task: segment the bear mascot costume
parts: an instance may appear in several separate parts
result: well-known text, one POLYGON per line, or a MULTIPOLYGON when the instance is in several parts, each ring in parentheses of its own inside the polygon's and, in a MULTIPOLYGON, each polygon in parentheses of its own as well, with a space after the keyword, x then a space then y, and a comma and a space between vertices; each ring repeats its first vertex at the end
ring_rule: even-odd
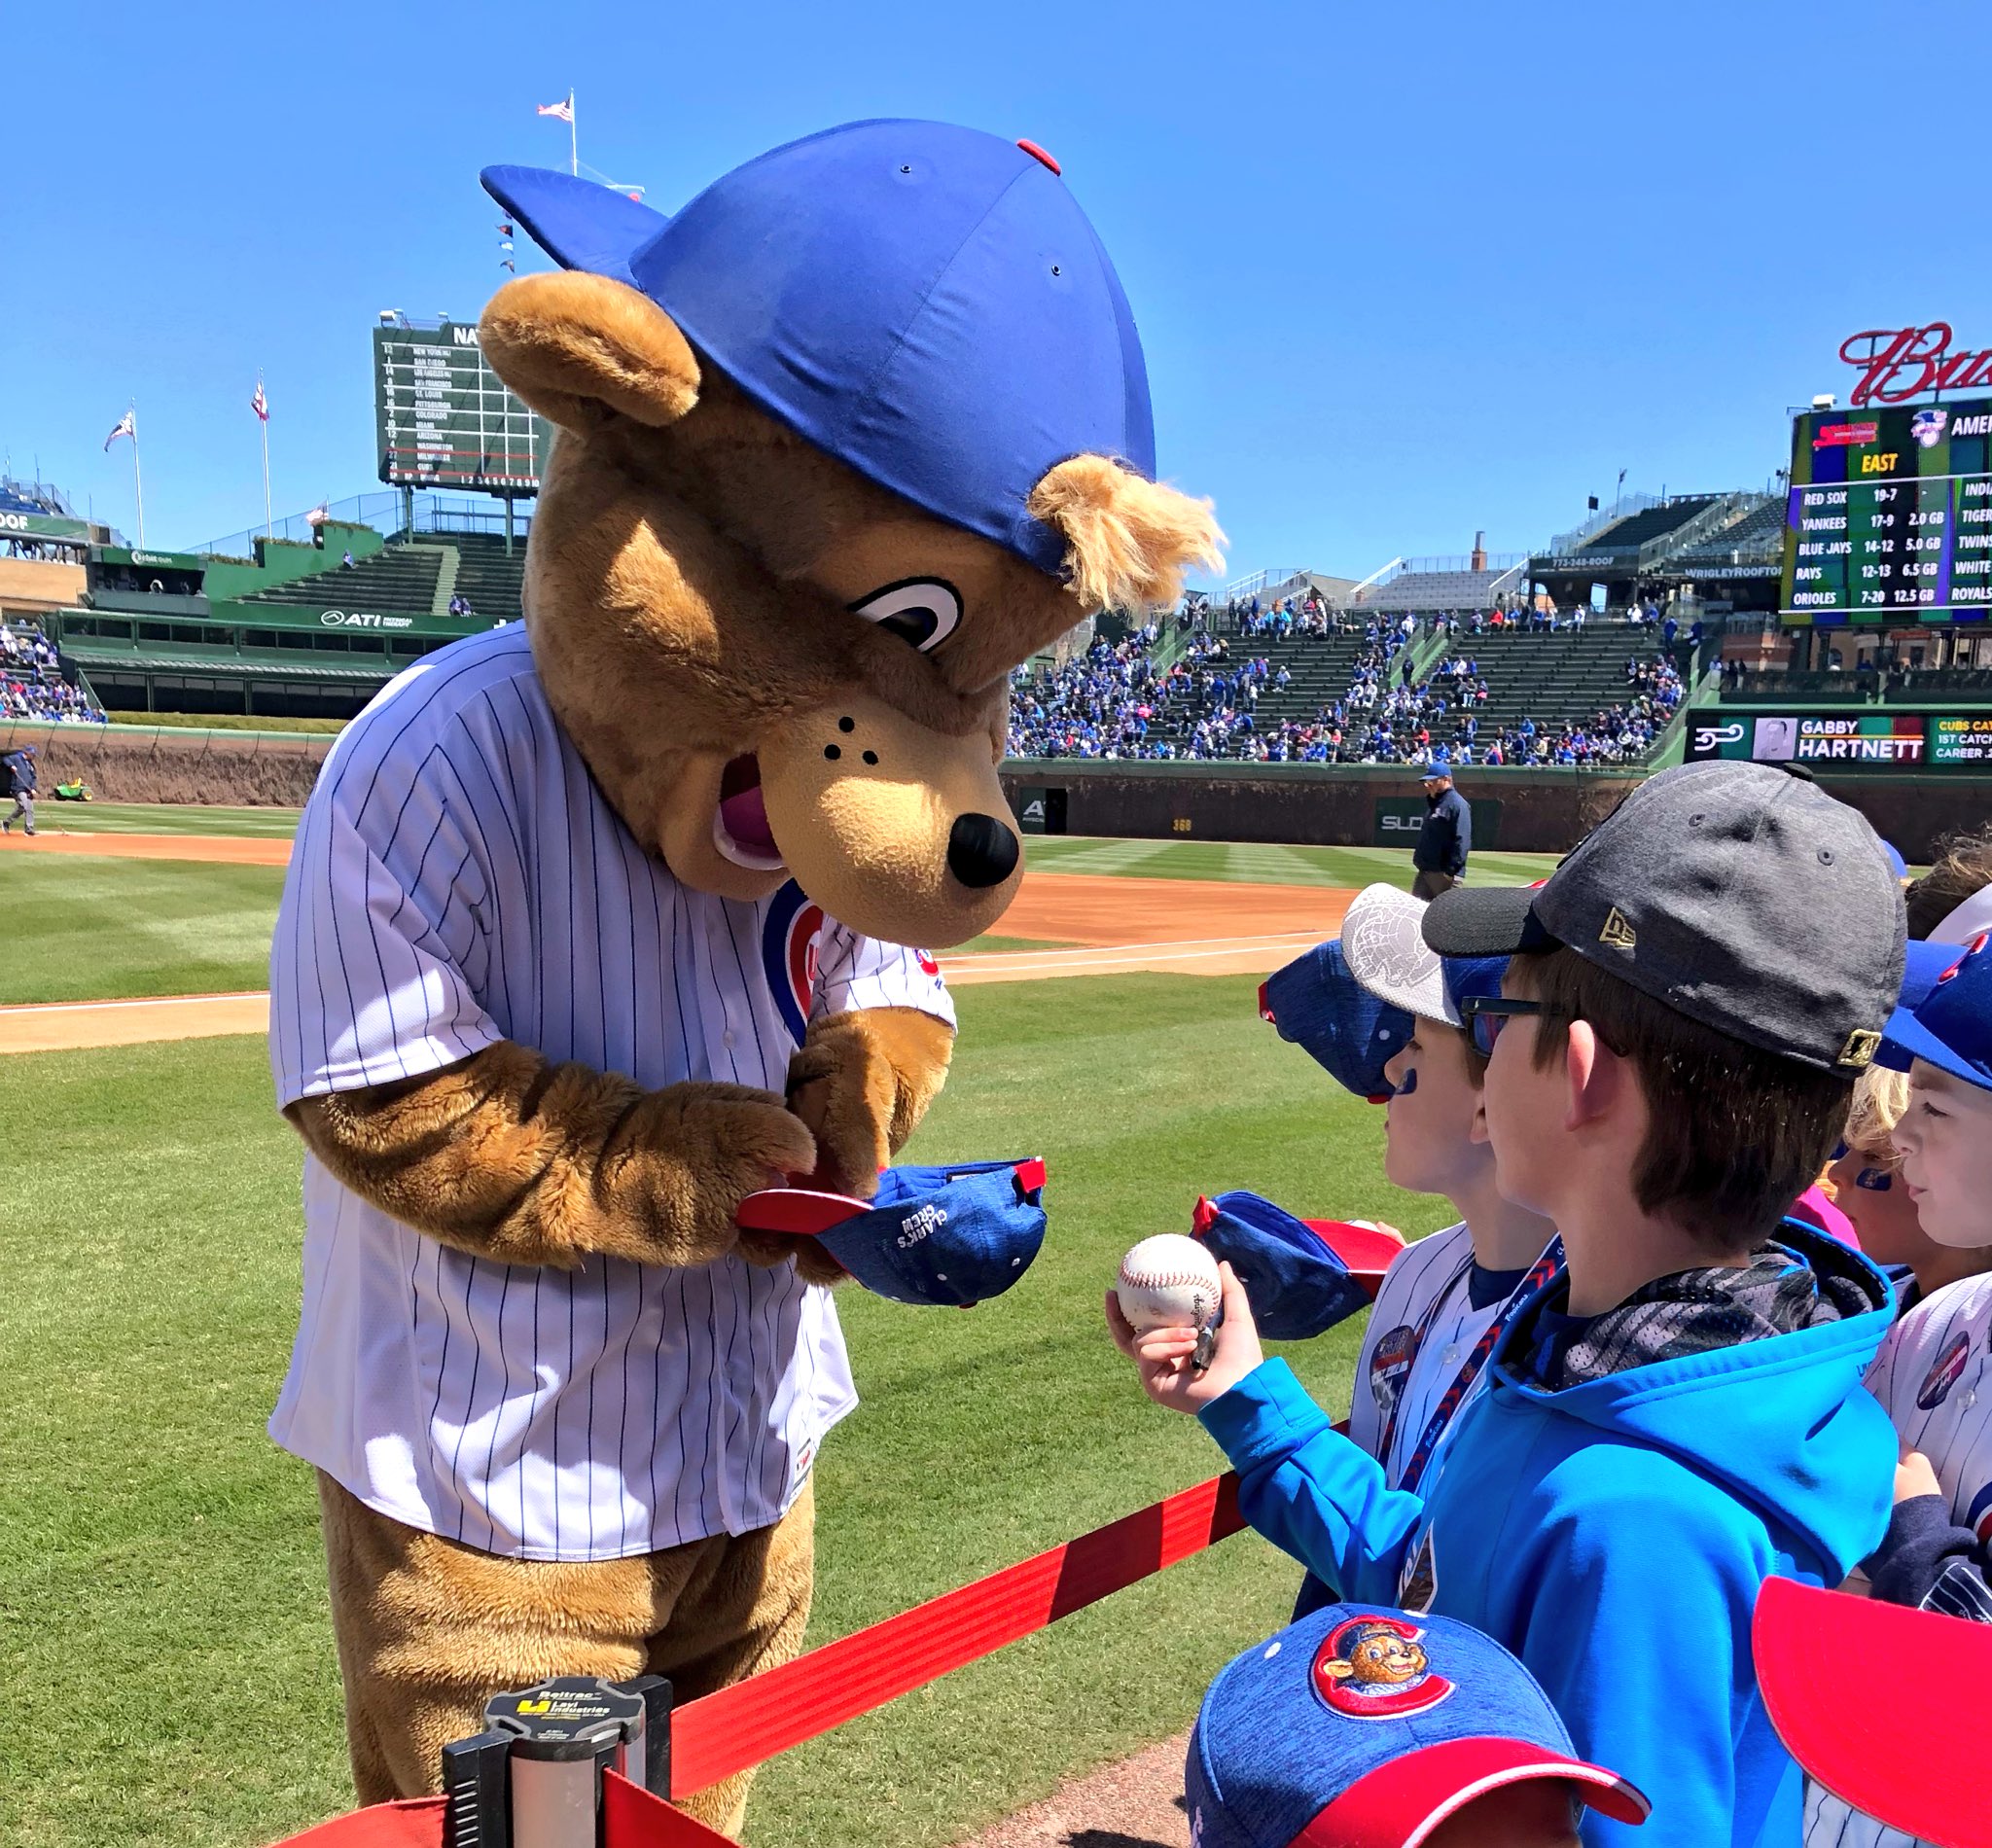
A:
MULTIPOLYGON (((305 1143, 303 1312, 270 1434, 316 1470, 354 1776, 363 1802, 437 1789, 442 1746, 478 1731, 486 1696, 552 1675, 667 1675, 688 1700, 798 1654, 812 1592, 812 1459, 855 1396, 830 1291, 837 1267, 810 1239, 736 1228, 742 1198, 792 1179, 867 1195, 943 1083, 954 1016, 929 946, 963 942, 1000 917, 1022 872, 999 780, 1012 670, 1091 613, 1161 605, 1220 539, 1207 505, 1156 482, 1145 363, 1119 278, 1049 157, 1029 146, 933 123, 868 122, 806 137, 724 176, 672 218, 564 173, 493 168, 484 185, 562 267, 506 283, 480 319, 481 349, 505 383, 556 429, 527 550, 522 622, 452 644, 401 676, 340 735, 303 814, 273 942, 271 1046, 280 1104, 305 1143)), ((745 1774, 694 1799, 702 1821, 739 1832, 745 1774)))

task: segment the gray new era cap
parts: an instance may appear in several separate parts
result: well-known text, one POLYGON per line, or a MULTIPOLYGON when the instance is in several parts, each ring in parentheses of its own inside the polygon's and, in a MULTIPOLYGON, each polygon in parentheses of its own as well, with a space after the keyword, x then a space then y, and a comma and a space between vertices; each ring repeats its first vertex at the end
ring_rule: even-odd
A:
POLYGON ((1424 941, 1442 956, 1489 956, 1563 944, 1677 1012, 1744 1042, 1816 1067, 1854 1075, 1868 1064, 1902 984, 1905 925, 1900 887, 1876 835, 1859 811, 1768 764, 1727 761, 1677 767, 1644 782, 1536 888, 1450 890, 1427 906, 1424 941))

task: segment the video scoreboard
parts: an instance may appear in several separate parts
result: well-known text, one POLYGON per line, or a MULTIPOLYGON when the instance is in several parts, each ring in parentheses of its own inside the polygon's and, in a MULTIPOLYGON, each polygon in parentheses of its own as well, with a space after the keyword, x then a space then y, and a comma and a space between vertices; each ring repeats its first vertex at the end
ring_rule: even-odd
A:
POLYGON ((493 373, 482 357, 476 325, 445 322, 439 326, 381 325, 373 330, 379 480, 390 484, 416 487, 477 489, 510 496, 537 493, 551 430, 493 373))
POLYGON ((1968 620, 1992 615, 1992 398, 1951 404, 1889 406, 1813 412, 1796 418, 1781 587, 1781 615, 1791 624, 1892 623, 1968 620))
POLYGON ((1694 708, 1687 720, 1686 759, 1690 763, 1739 759, 1779 764, 1796 763, 1825 769, 1908 770, 1992 767, 1992 711, 1935 713, 1870 710, 1756 712, 1729 707, 1694 708))

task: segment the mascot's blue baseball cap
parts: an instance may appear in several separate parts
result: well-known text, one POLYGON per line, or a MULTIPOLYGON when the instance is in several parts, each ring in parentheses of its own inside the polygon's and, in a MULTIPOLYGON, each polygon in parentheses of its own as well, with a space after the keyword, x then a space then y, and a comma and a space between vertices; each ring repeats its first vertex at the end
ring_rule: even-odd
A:
POLYGON ((1640 1826, 1651 1809, 1646 1795, 1618 1775, 1582 1759, 1548 1698, 1520 1662, 1488 1637, 1453 1619, 1346 1604, 1325 1606, 1222 1669, 1204 1698, 1187 1753, 1186 1787, 1193 1848, 1419 1848, 1447 1818, 1493 1790, 1529 1780, 1557 1779, 1586 1807, 1614 1821, 1640 1826))
POLYGON ((1255 1192, 1236 1189, 1197 1202, 1192 1214, 1192 1231, 1220 1262, 1229 1262, 1246 1292, 1255 1324, 1264 1337, 1281 1340, 1310 1339, 1371 1302, 1374 1282, 1404 1246, 1392 1233, 1355 1222, 1303 1222, 1255 1192))
POLYGON ((1026 513, 1029 493, 1049 470, 1081 453, 1109 456, 1152 479, 1156 468, 1152 412, 1143 350, 1115 267, 1050 157, 1033 145, 941 123, 882 119, 841 125, 780 147, 724 175, 669 218, 613 190, 561 172, 506 165, 483 170, 482 185, 557 263, 632 285, 667 312, 700 355, 763 409, 833 457, 943 520, 988 539, 1054 576, 1066 552, 1063 537, 1026 513))
POLYGON ((1345 1088, 1358 1095, 1379 1102, 1393 1090, 1383 1068, 1412 1036, 1412 1014, 1382 1000, 1360 985, 1351 974, 1341 940, 1329 940, 1283 967, 1260 986, 1259 1003, 1262 1017, 1275 1026, 1282 1039, 1300 1046, 1345 1088))
POLYGON ((886 1169, 871 1201, 806 1190, 769 1190, 747 1197, 735 1215, 743 1228, 813 1235, 861 1285, 874 1293, 905 1303, 967 1308, 1003 1293, 1021 1277, 1041 1249, 1048 1220, 1042 1205, 1046 1164, 1037 1158, 943 1166, 898 1166, 886 1169))

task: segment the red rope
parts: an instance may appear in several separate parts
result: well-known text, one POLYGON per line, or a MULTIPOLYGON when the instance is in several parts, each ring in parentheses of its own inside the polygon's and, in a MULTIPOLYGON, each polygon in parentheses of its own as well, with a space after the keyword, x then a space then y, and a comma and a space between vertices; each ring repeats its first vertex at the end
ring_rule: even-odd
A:
MULTIPOLYGON (((672 1799, 682 1798, 821 1734, 1105 1598, 1242 1530, 1235 1476, 1227 1473, 1066 1543, 679 1709, 672 1716, 672 1799)), ((364 1808, 290 1838, 278 1848, 442 1848, 443 1799, 438 1797, 364 1808)), ((709 1848, 725 1838, 613 1773, 605 1784, 605 1838, 611 1848, 709 1848)))
POLYGON ((1241 1530, 1235 1476, 1227 1474, 1171 1496, 1156 1504, 679 1709, 672 1716, 672 1796, 679 1799, 818 1735, 1100 1600, 1241 1530))

